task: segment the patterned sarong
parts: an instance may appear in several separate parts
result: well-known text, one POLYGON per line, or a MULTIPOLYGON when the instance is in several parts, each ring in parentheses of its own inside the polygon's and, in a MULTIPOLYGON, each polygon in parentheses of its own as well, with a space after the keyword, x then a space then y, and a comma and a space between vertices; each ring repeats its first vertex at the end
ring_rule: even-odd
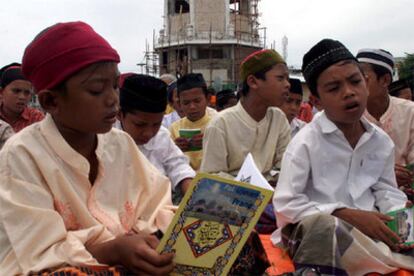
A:
POLYGON ((313 268, 318 272, 322 274, 333 275, 364 275, 373 272, 384 274, 393 272, 401 268, 414 271, 414 254, 413 249, 405 254, 401 254, 391 251, 388 246, 381 242, 376 242, 351 225, 333 216, 322 214, 310 216, 302 220, 300 223, 287 225, 282 230, 282 239, 283 245, 288 251, 294 263, 296 269, 305 268, 313 268))

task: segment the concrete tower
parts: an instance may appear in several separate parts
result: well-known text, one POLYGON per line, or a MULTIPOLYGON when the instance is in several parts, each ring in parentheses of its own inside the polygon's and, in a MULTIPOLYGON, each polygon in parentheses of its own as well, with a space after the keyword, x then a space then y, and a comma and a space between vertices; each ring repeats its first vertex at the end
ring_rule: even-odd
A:
POLYGON ((265 34, 265 29, 259 27, 258 18, 258 0, 164 0, 164 28, 160 30, 158 39, 156 39, 155 50, 159 55, 159 74, 168 73, 176 74, 179 76, 188 73, 202 73, 208 84, 216 87, 218 83, 224 88, 231 88, 240 82, 239 67, 243 59, 252 52, 265 47, 265 37, 260 34, 265 34))

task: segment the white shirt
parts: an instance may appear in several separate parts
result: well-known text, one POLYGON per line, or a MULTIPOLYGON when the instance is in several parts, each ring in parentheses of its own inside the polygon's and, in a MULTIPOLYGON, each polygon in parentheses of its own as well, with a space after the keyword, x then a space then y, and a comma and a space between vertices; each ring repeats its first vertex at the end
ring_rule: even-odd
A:
MULTIPOLYGON (((390 138, 380 129, 363 118, 361 120, 366 130, 353 150, 343 134, 334 123, 330 121, 322 111, 296 135, 288 146, 282 161, 281 171, 273 199, 273 203, 275 210, 279 229, 288 224, 298 222, 307 216, 319 213, 331 214, 335 210, 342 207, 346 207, 371 211, 378 210, 383 213, 396 209, 404 207, 407 199, 404 193, 397 188, 394 170, 394 146, 390 138)), ((274 244, 278 242, 280 230, 275 232, 272 238, 274 244)))
POLYGON ((173 123, 176 121, 180 120, 181 118, 176 110, 174 110, 174 111, 168 114, 164 115, 162 122, 162 125, 166 128, 168 129, 171 125, 173 123))
POLYGON ((159 171, 170 179, 174 190, 181 181, 187 178, 194 178, 196 172, 190 167, 188 157, 177 147, 172 139, 169 130, 162 126, 158 132, 148 143, 139 146, 140 150, 147 158, 159 171))
POLYGON ((291 130, 291 137, 293 138, 299 131, 299 130, 303 128, 306 124, 305 122, 297 118, 293 118, 293 119, 290 124, 291 130))

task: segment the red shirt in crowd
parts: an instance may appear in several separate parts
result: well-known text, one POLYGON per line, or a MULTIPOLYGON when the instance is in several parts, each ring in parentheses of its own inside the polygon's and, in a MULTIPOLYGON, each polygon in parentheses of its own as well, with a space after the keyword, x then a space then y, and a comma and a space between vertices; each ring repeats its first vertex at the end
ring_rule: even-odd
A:
POLYGON ((28 126, 43 119, 45 115, 40 111, 36 109, 28 107, 25 108, 18 119, 12 122, 6 117, 2 110, 1 105, 0 107, 0 118, 10 124, 16 133, 28 126))

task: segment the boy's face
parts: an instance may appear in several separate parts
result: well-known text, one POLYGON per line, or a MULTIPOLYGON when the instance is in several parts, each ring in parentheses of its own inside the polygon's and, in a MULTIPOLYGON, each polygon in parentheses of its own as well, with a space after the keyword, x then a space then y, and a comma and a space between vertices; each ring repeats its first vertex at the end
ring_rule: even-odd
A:
POLYGON ((177 91, 177 89, 174 89, 173 92, 172 101, 172 105, 174 109, 178 113, 180 117, 184 117, 185 116, 180 105, 179 99, 177 91))
POLYGON ((147 143, 156 135, 160 128, 162 123, 164 112, 158 113, 151 113, 140 111, 134 111, 136 112, 123 114, 124 113, 120 112, 119 118, 122 124, 123 129, 132 137, 137 145, 142 145, 147 143))
POLYGON ((51 113, 58 126, 62 127, 86 134, 99 133, 103 133, 108 132, 116 121, 116 117, 118 113, 119 97, 119 90, 118 86, 119 76, 119 72, 116 63, 93 64, 82 70, 67 80, 65 84, 65 91, 56 91, 56 107, 51 113))
POLYGON ((371 64, 367 63, 361 63, 360 65, 365 77, 366 84, 369 91, 370 98, 378 95, 387 94, 388 92, 387 88, 389 84, 389 83, 386 82, 386 77, 382 76, 378 78, 373 69, 371 64))
POLYGON ((321 105, 325 111, 328 118, 334 122, 339 127, 342 125, 352 124, 359 121, 365 109, 368 95, 368 90, 365 83, 364 78, 356 63, 348 61, 341 61, 329 67, 321 73, 317 81, 317 88, 321 105))
POLYGON ((285 114, 289 122, 289 123, 299 114, 300 108, 302 101, 303 96, 300 94, 293 93, 289 93, 288 97, 284 103, 280 108, 285 114))
POLYGON ((408 100, 410 100, 411 102, 412 98, 412 92, 410 88, 405 88, 401 90, 398 93, 398 98, 400 98, 408 100))
POLYGON ((205 115, 207 104, 207 99, 204 93, 202 88, 193 88, 191 89, 182 91, 179 95, 181 109, 185 115, 190 121, 194 122, 201 119, 205 115))
POLYGON ((24 80, 15 80, 10 83, 4 88, 2 92, 2 96, 3 108, 7 109, 8 111, 13 113, 17 115, 22 113, 26 107, 30 100, 32 93, 32 86, 31 82, 24 80))
POLYGON ((290 87, 289 78, 289 74, 287 66, 285 64, 279 63, 270 70, 265 73, 265 80, 256 78, 257 90, 252 92, 257 94, 263 101, 266 105, 279 107, 283 105, 284 102, 288 96, 290 87))

